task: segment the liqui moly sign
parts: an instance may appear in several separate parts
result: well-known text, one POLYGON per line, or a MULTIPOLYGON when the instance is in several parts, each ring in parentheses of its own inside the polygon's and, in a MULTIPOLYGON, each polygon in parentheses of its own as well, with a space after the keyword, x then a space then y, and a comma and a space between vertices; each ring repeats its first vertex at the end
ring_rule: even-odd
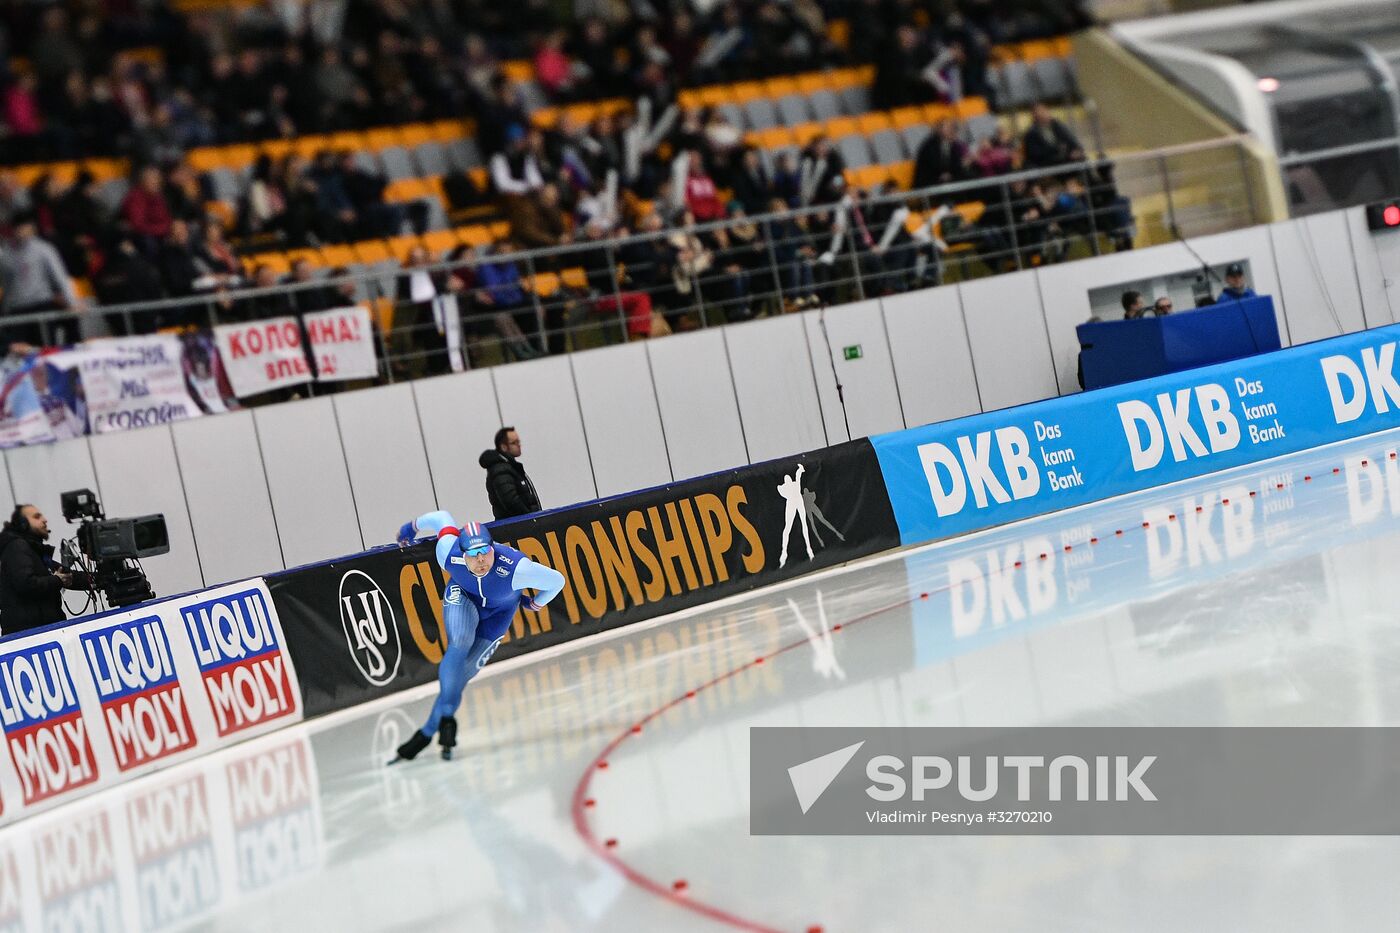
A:
POLYGON ((0 656, 0 721, 20 780, 25 806, 31 805, 96 781, 99 775, 87 729, 83 719, 63 648, 55 641, 27 646, 0 656))
POLYGON ((81 635, 82 650, 97 690, 119 769, 124 771, 193 747, 196 740, 191 718, 175 668, 165 627, 159 616, 131 620, 81 635))
POLYGON ((289 661, 278 638, 270 602, 261 589, 226 592, 216 598, 186 606, 180 609, 204 682, 220 737, 296 714, 296 701, 288 669, 289 661))

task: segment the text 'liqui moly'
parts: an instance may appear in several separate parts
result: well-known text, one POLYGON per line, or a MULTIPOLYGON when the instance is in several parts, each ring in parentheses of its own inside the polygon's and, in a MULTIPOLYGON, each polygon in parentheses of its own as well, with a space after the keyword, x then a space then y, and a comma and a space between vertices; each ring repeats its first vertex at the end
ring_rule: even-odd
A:
POLYGON ((220 736, 225 736, 294 713, 294 702, 287 670, 287 661, 277 640, 268 604, 261 591, 253 589, 185 607, 181 610, 207 690, 220 736))
POLYGON ((96 781, 99 773, 62 647, 56 642, 28 646, 0 657, 0 719, 21 784, 25 803, 29 805, 96 781))
POLYGON ((195 736, 189 713, 178 678, 164 625, 159 617, 152 616, 115 625, 80 636, 83 652, 97 688, 119 768, 124 771, 195 746, 195 736))

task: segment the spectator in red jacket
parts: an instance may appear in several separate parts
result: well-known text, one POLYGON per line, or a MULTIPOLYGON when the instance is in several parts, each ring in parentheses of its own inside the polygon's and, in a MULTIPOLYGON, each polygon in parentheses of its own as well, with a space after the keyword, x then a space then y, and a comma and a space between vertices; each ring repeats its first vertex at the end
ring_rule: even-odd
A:
POLYGON ((688 165, 684 193, 686 207, 692 212, 697 222, 703 223, 723 219, 726 214, 725 206, 719 197, 716 184, 706 171, 700 152, 693 150, 688 153, 688 165))
POLYGON ((138 245, 149 255, 154 255, 158 250, 161 242, 170 230, 172 218, 169 206, 164 195, 160 171, 153 166, 147 166, 140 171, 137 182, 123 200, 121 212, 124 219, 131 229, 138 245))

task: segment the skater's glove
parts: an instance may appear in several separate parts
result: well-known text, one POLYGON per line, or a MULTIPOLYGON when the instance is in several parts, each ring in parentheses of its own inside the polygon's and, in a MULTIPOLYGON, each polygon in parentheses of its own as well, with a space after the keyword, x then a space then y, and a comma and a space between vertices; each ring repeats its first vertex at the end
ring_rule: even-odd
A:
POLYGON ((541 611, 544 607, 536 603, 532 597, 522 595, 521 600, 521 608, 529 611, 536 612, 541 611))
POLYGON ((397 542, 400 547, 406 547, 414 542, 416 535, 412 520, 401 526, 397 536, 397 542))

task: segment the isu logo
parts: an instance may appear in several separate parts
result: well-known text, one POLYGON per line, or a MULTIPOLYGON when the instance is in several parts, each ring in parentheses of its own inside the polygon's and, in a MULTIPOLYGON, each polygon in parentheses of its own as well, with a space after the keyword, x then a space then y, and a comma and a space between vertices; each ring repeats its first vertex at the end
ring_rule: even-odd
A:
POLYGON ((273 628, 269 605, 260 589, 226 595, 182 608, 181 612, 201 671, 220 737, 294 714, 295 707, 285 659, 273 628))
POLYGON ((63 650, 57 641, 30 646, 0 658, 0 718, 21 783, 26 806, 98 780, 98 772, 63 650))
POLYGON ((343 575, 339 589, 339 612, 348 648, 357 667, 370 685, 383 686, 391 682, 397 674, 401 660, 402 648, 396 618, 386 596, 374 580, 363 571, 351 570, 343 575))
POLYGON ((794 521, 798 519, 808 560, 815 558, 810 537, 816 536, 818 547, 825 547, 825 543, 820 534, 812 525, 813 520, 826 527, 839 541, 844 542, 844 537, 826 518, 816 503, 816 492, 802 487, 805 465, 799 463, 793 474, 784 476, 783 481, 775 488, 785 502, 784 523, 778 568, 783 568, 787 560, 787 550, 794 521))
POLYGON ((119 768, 124 771, 193 747, 196 742, 193 727, 174 665, 164 625, 156 615, 97 630, 81 636, 82 649, 97 689, 119 768))

